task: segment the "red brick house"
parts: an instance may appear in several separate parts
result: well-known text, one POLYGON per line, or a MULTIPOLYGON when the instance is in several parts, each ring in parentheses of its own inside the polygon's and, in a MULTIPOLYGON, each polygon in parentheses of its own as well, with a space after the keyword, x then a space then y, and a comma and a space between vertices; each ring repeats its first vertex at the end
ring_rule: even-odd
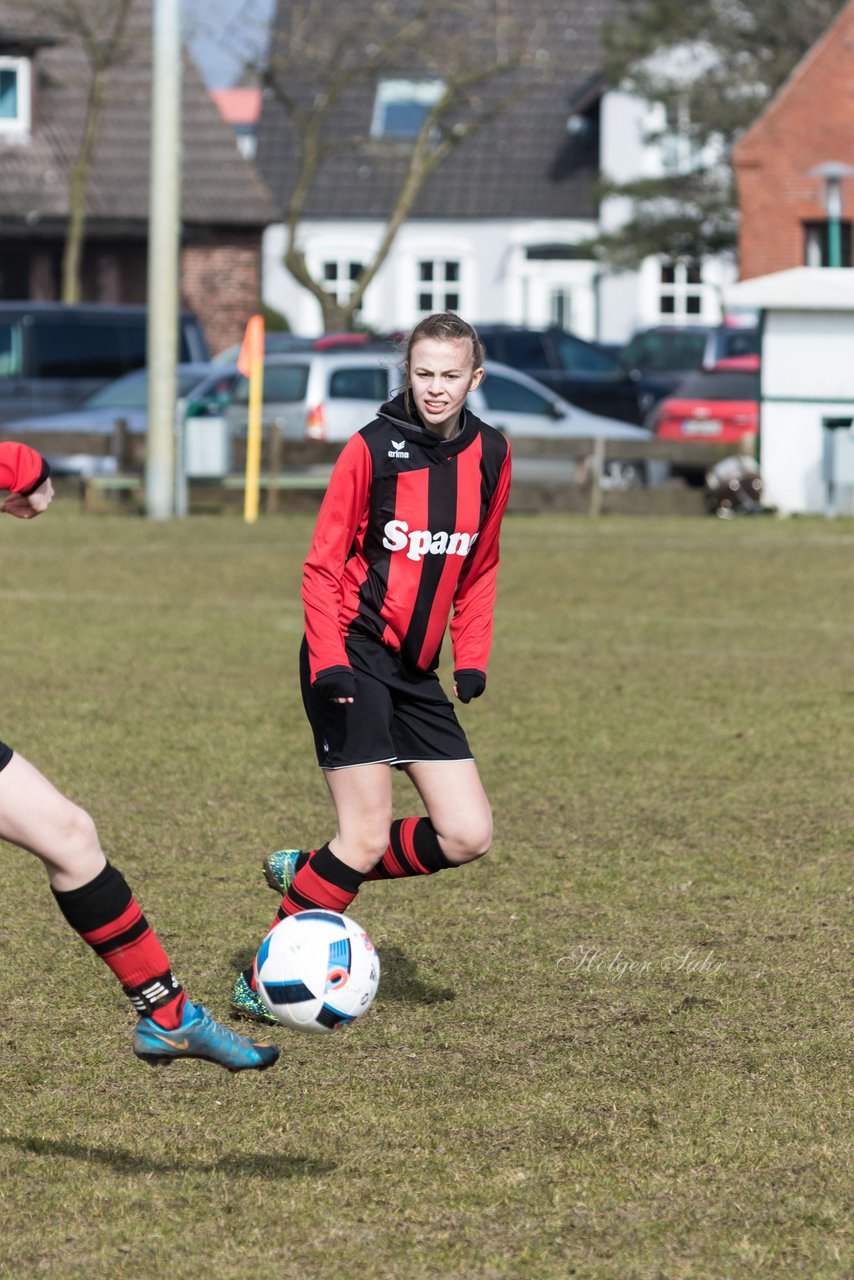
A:
MULTIPOLYGON (((733 153, 740 207, 739 257, 741 278, 749 278, 803 265, 829 265, 829 227, 825 181, 810 171, 831 161, 854 170, 854 0, 851 1, 792 73, 775 97, 739 142, 733 153)), ((842 178, 840 228, 841 262, 834 265, 852 266, 852 222, 854 218, 854 176, 842 178)))
MULTIPOLYGON (((0 0, 0 264, 0 299, 56 300, 60 294, 62 249, 68 212, 68 175, 81 137, 89 72, 80 41, 53 28, 42 7, 27 0, 0 0)), ((213 353, 238 340, 260 297, 260 246, 263 229, 276 216, 266 187, 255 169, 238 151, 232 127, 223 120, 191 59, 185 55, 182 84, 181 302, 199 315, 213 353)), ((83 269, 83 300, 138 303, 146 302, 151 68, 151 0, 133 0, 126 57, 109 75, 106 99, 87 192, 87 225, 83 269)))

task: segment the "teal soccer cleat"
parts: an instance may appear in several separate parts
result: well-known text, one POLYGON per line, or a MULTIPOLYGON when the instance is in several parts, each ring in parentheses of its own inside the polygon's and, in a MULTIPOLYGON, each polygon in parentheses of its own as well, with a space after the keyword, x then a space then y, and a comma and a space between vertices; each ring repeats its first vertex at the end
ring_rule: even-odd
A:
POLYGON ((252 1020, 278 1025, 277 1021, 268 1011, 257 992, 252 989, 244 974, 241 971, 232 989, 231 1000, 232 1008, 241 1015, 252 1020))
POLYGON ((284 896, 293 881, 297 868, 297 863, 303 851, 296 849, 287 849, 272 853, 262 862, 265 877, 269 886, 284 896))
POLYGON ((136 1055, 151 1065, 164 1065, 178 1058, 196 1058, 211 1061, 232 1072, 247 1070, 263 1070, 273 1065, 281 1053, 277 1047, 255 1042, 218 1023, 204 1007, 187 1001, 182 1022, 175 1030, 167 1030, 148 1017, 140 1018, 134 1031, 133 1048, 136 1055))

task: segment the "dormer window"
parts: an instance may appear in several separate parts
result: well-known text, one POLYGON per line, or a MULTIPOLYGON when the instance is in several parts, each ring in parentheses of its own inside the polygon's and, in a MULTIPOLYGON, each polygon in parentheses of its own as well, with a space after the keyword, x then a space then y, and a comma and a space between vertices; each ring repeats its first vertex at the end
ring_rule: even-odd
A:
POLYGON ((430 109, 439 101, 445 89, 444 81, 438 80, 383 79, 377 86, 370 136, 377 138, 402 139, 414 139, 418 134, 430 109))
POLYGON ((31 120, 30 106, 31 98, 31 61, 25 57, 0 54, 0 142, 25 142, 29 139, 31 120))

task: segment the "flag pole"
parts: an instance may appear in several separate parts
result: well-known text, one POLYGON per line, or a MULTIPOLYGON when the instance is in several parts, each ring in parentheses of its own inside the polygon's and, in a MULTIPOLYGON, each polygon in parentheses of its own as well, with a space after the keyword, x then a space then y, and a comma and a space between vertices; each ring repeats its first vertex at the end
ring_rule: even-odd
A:
POLYGON ((263 388, 264 326, 263 315, 253 315, 248 321, 237 364, 240 371, 249 378, 249 401, 247 435, 244 510, 245 523, 254 523, 258 518, 259 505, 263 388))

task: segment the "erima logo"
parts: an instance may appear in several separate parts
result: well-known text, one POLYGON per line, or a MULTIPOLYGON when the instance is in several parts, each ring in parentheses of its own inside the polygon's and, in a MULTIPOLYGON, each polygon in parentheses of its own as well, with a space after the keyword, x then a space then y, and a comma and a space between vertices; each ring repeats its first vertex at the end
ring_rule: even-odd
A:
POLYGON ((397 441, 391 440, 392 448, 388 452, 388 457, 393 458, 399 458, 408 459, 410 455, 409 455, 408 451, 404 451, 405 441, 397 441))
POLYGON ((416 561, 428 554, 435 555, 457 555, 462 557, 468 554, 478 535, 459 532, 449 533, 442 531, 434 533, 429 530, 416 530, 410 531, 407 522, 400 520, 391 520, 384 527, 383 547, 391 551, 401 551, 406 549, 406 558, 416 561))

